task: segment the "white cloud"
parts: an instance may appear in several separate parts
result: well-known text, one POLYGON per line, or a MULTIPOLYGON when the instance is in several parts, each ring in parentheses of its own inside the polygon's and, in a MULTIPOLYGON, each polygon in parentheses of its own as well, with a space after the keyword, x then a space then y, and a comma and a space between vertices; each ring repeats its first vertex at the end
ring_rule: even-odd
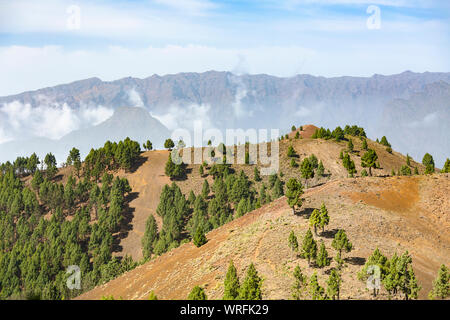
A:
POLYGON ((407 127, 412 128, 421 128, 435 126, 437 121, 439 121, 438 113, 436 112, 435 112, 427 114, 423 119, 413 121, 410 123, 406 124, 407 127))
MULTIPOLYGON (((17 101, 3 104, 0 108, 0 143, 12 140, 23 139, 34 137, 43 137, 53 139, 58 139, 70 132, 82 128, 97 124, 107 119, 113 114, 113 110, 102 106, 89 106, 83 105, 78 109, 73 109, 66 104, 60 105, 56 103, 43 103, 36 107, 33 107, 29 104, 23 104, 17 101)), ((45 97, 41 97, 41 102, 49 100, 45 97)))
POLYGON ((155 3, 164 5, 168 7, 173 8, 182 12, 197 15, 204 15, 209 11, 218 7, 218 5, 210 1, 206 0, 154 0, 155 3))
POLYGON ((131 104, 131 106, 143 108, 144 106, 144 104, 139 94, 135 89, 136 88, 132 88, 132 89, 128 91, 128 99, 131 104))
MULTIPOLYGON (((158 9, 154 6, 150 6, 137 3, 104 4, 87 1, 79 1, 75 3, 69 0, 45 0, 39 1, 16 0, 0 2, 0 29, 5 33, 47 33, 81 37, 103 37, 109 39, 118 39, 127 40, 134 39, 181 39, 204 38, 208 37, 210 28, 189 17, 190 12, 193 16, 206 14, 206 9, 211 8, 206 1, 194 0, 181 0, 178 6, 179 12, 165 8, 158 9), (79 28, 75 29, 68 27, 68 22, 73 17, 73 13, 68 12, 68 8, 75 5, 79 10, 79 28)), ((160 0, 159 3, 164 3, 169 6, 175 6, 178 1, 160 0)))
POLYGON ((202 127, 205 129, 213 128, 214 126, 209 113, 210 111, 210 105, 204 104, 201 105, 193 104, 190 105, 181 107, 177 105, 172 105, 168 108, 166 113, 151 113, 151 115, 157 119, 170 130, 180 129, 181 128, 191 130, 193 130, 195 121, 202 121, 202 127))

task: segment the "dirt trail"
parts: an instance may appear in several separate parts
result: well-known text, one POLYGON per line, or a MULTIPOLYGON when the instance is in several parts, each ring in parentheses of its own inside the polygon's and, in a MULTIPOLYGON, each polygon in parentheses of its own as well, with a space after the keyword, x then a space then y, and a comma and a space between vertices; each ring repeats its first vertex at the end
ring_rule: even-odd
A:
POLYGON ((122 248, 121 255, 127 254, 132 256, 134 260, 139 260, 142 256, 141 243, 141 239, 144 234, 146 221, 150 214, 154 214, 159 226, 161 223, 160 217, 156 215, 156 209, 159 202, 159 198, 163 185, 171 183, 169 178, 164 173, 165 164, 168 158, 168 151, 162 150, 156 150, 143 153, 141 156, 145 158, 145 162, 135 172, 124 175, 129 181, 133 193, 137 193, 135 198, 129 203, 133 216, 131 223, 132 228, 124 239, 121 240, 120 245, 122 248))

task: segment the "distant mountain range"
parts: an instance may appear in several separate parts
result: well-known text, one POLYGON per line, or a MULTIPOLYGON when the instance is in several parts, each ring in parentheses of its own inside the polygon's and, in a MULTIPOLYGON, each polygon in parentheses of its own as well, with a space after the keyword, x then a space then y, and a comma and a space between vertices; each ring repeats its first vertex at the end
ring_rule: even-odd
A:
MULTIPOLYGON (((122 106, 142 107, 169 129, 180 127, 191 128, 193 120, 203 120, 206 127, 229 128, 279 128, 285 132, 294 124, 314 123, 319 126, 334 127, 338 125, 357 124, 365 127, 369 136, 374 138, 386 135, 396 149, 404 153, 409 153, 419 161, 426 151, 432 154, 440 166, 450 154, 448 138, 450 131, 450 99, 450 73, 416 73, 408 71, 394 75, 375 75, 371 77, 342 77, 328 78, 305 75, 283 78, 263 74, 255 75, 237 75, 227 72, 210 71, 203 73, 184 73, 162 76, 154 75, 145 79, 125 78, 108 82, 95 78, 0 98, 0 106, 16 101, 36 107, 43 103, 42 97, 59 105, 67 104, 75 110, 83 105, 100 105, 116 109, 122 106), (411 137, 417 138, 411 142, 411 137)), ((152 121, 152 125, 159 129, 151 130, 151 139, 157 141, 156 130, 166 136, 170 134, 152 121)), ((126 123, 133 120, 126 117, 118 119, 125 129, 126 123)), ((0 146, 1 159, 5 158, 4 146, 0 146)), ((75 135, 85 136, 84 132, 74 132, 75 135)), ((95 133, 101 140, 103 135, 95 133)), ((78 139, 84 143, 87 139, 78 139)))

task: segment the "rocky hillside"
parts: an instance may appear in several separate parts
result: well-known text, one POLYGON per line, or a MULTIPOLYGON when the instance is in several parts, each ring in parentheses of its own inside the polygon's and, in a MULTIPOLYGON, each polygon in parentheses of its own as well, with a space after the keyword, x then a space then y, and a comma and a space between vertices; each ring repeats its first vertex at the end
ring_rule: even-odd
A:
MULTIPOLYGON (((309 267, 307 261, 298 257, 288 248, 288 236, 292 230, 301 240, 309 227, 308 217, 313 208, 319 208, 324 202, 330 214, 330 224, 324 233, 315 236, 316 240, 323 240, 330 256, 335 256, 335 251, 331 247, 332 238, 338 229, 345 229, 350 240, 353 244, 353 250, 344 256, 346 265, 343 269, 341 299, 371 299, 370 293, 365 288, 365 282, 358 280, 357 275, 373 250, 377 247, 387 256, 408 250, 412 256, 414 269, 422 288, 420 298, 426 297, 440 264, 450 262, 450 232, 449 207, 450 177, 447 173, 433 176, 339 179, 308 190, 304 195, 305 201, 298 213, 294 215, 283 197, 219 228, 207 234, 208 242, 199 249, 189 242, 123 275, 116 279, 78 297, 78 299, 98 299, 108 295, 130 299, 146 299, 152 290, 161 299, 185 299, 194 285, 203 286, 209 299, 221 299, 224 290, 223 283, 229 260, 233 260, 241 280, 248 265, 253 262, 263 279, 263 299, 291 299, 290 289, 293 283, 292 271, 298 264, 308 277, 317 271, 320 285, 324 286, 330 270, 336 262, 322 269, 309 267)), ((383 288, 378 298, 387 299, 387 293, 383 288)))

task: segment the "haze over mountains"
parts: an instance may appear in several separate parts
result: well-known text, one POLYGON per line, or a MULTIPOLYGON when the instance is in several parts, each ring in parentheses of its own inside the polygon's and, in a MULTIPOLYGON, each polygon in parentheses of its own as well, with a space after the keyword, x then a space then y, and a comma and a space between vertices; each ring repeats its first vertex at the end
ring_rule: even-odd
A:
POLYGON ((28 155, 35 151, 41 155, 43 150, 54 151, 56 144, 60 159, 64 159, 70 147, 77 146, 84 156, 90 148, 109 140, 121 139, 128 136, 141 142, 149 138, 156 147, 161 147, 163 140, 170 135, 170 130, 181 127, 191 129, 194 120, 202 120, 204 128, 279 128, 284 132, 293 125, 312 123, 320 126, 333 127, 339 125, 356 124, 365 128, 368 136, 374 139, 385 135, 396 150, 409 154, 420 161, 424 153, 429 152, 434 156, 437 166, 441 166, 450 153, 450 143, 447 138, 450 131, 450 73, 415 73, 408 71, 391 76, 376 75, 369 77, 345 77, 329 78, 303 75, 287 78, 281 78, 263 74, 257 75, 236 75, 229 72, 210 71, 203 73, 184 73, 162 76, 154 75, 144 79, 126 78, 108 82, 95 78, 0 98, 0 142, 11 140, 0 145, 0 161, 12 160, 19 155, 28 155), (64 115, 76 115, 63 118, 71 125, 67 132, 62 129, 56 133, 43 127, 33 131, 21 130, 5 130, 7 124, 12 125, 17 122, 23 127, 27 124, 27 117, 33 117, 33 111, 48 105, 46 112, 65 110, 64 115), (141 109, 121 109, 121 107, 136 107, 141 109), (12 113, 11 103, 16 107, 12 113), (21 113, 21 107, 28 112, 21 113), (14 139, 22 142, 14 144, 14 139), (114 116, 106 120, 115 111, 114 116))

